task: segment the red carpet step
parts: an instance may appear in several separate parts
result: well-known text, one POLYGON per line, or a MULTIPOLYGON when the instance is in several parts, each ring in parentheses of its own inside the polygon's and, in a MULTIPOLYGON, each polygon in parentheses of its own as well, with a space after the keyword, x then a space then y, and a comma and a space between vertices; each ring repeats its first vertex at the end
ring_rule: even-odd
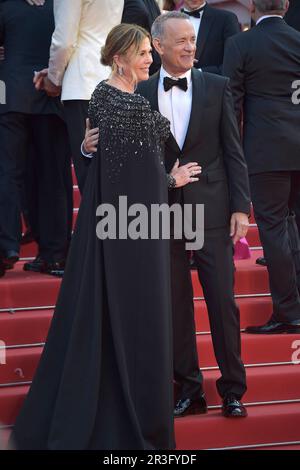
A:
MULTIPOLYGON (((53 314, 53 309, 42 309, 36 310, 9 312, 0 312, 0 325, 1 339, 8 346, 24 344, 30 344, 44 342, 53 314)), ((241 324, 242 329, 249 325, 257 325, 265 323, 270 317, 272 310, 272 303, 270 297, 258 297, 254 298, 250 297, 236 300, 240 308, 241 324)), ((195 300, 195 307, 196 330, 199 332, 209 332, 210 328, 205 301, 195 300)))
MULTIPOLYGON (((13 270, 7 273, 0 281, 0 289, 1 309, 8 308, 8 309, 41 306, 51 306, 55 304, 60 284, 60 280, 51 276, 34 273, 23 272, 23 262, 18 262, 13 270)), ((269 286, 267 269, 254 264, 255 258, 236 262, 237 269, 235 287, 235 293, 239 295, 256 294, 263 294, 269 292, 269 286)), ((193 270, 192 275, 195 297, 203 297, 202 289, 199 283, 197 272, 193 270)), ((255 257, 261 254, 261 251, 255 252, 255 257)))
MULTIPOLYGON (((248 390, 243 399, 245 403, 261 403, 294 400, 300 400, 300 391, 299 366, 291 365, 287 366, 271 366, 247 368, 248 390)), ((0 387, 0 422, 7 425, 13 424, 15 417, 12 412, 17 413, 27 392, 28 386, 21 385, 23 383, 30 382, 32 376, 35 371, 34 360, 30 361, 30 352, 22 358, 23 369, 17 368, 10 378, 14 381, 7 384, 20 383, 19 385, 0 387), (20 376, 20 371, 22 371, 22 379, 20 376)), ((216 381, 220 375, 218 371, 204 371, 204 386, 209 406, 217 406, 221 405, 221 400, 217 392, 216 385, 216 381)), ((11 363, 16 358, 12 358, 11 363)))
MULTIPOLYGON (((274 337, 259 335, 260 336, 242 334, 242 356, 245 364, 250 365, 276 363, 292 363, 293 345, 296 341, 300 341, 300 335, 277 335, 274 337), (276 340, 276 347, 273 346, 276 340)), ((2 364, 0 368, 0 385, 4 384, 31 380, 42 351, 41 347, 35 346, 33 347, 7 349, 6 356, 6 364, 2 364)), ((197 335, 197 346, 199 358, 199 363, 202 368, 217 367, 210 335, 197 335)), ((293 369, 289 369, 289 375, 292 370, 295 381, 297 376, 300 386, 300 365, 293 365, 293 369)), ((299 391, 299 400, 300 398, 300 391, 294 387, 292 393, 296 390, 299 391)))
POLYGON ((0 313, 0 328, 1 340, 5 342, 6 346, 40 343, 44 342, 46 337, 53 314, 53 309, 46 309, 43 310, 19 311, 15 313, 0 313))
POLYGON ((249 417, 244 419, 228 419, 220 417, 220 411, 215 411, 209 412, 208 415, 182 418, 176 420, 176 427, 177 449, 182 450, 208 449, 241 446, 254 446, 258 444, 263 444, 267 445, 273 442, 287 442, 300 440, 300 406, 297 402, 296 404, 281 404, 250 407, 248 409, 249 417))
MULTIPOLYGON (((243 401, 253 405, 248 407, 249 418, 241 420, 230 420, 222 417, 219 410, 220 400, 216 387, 216 381, 220 375, 214 355, 206 306, 202 299, 203 295, 196 272, 192 271, 195 300, 195 316, 197 335, 197 346, 200 364, 204 370, 205 390, 210 410, 206 416, 194 416, 176 420, 176 434, 178 450, 222 448, 256 448, 260 450, 287 450, 300 448, 300 365, 291 364, 295 344, 300 340, 300 335, 291 335, 257 336, 242 334, 242 355, 247 367, 248 390, 243 401)), ((23 272, 23 263, 19 262, 15 269, 0 280, 0 339, 10 346, 6 351, 6 364, 0 365, 0 421, 5 425, 12 425, 22 404, 39 361, 42 349, 39 345, 45 341, 61 281, 51 276, 23 272)), ((255 265, 255 259, 263 254, 261 250, 252 250, 252 259, 236 262, 236 274, 235 291, 240 309, 242 330, 249 325, 263 324, 268 320, 272 312, 272 304, 270 296, 267 269, 255 265)), ((261 245, 252 210, 250 220, 251 224, 247 238, 251 247, 257 247, 261 245)), ((22 247, 21 258, 33 258, 37 252, 37 245, 33 243, 22 247)), ((81 198, 77 187, 74 187, 74 225, 76 221, 81 198)), ((4 438, 8 440, 9 430, 4 430, 4 438)))
MULTIPOLYGON (((30 258, 34 258, 37 254, 37 247, 36 243, 32 243, 28 244, 21 247, 21 251, 20 256, 23 259, 30 258)), ((252 247, 261 247, 261 242, 256 227, 250 227, 249 230, 247 237, 248 242, 251 248, 252 247)), ((74 210, 74 218, 73 225, 75 225, 77 218, 78 213, 77 210, 74 210)), ((255 253, 252 255, 255 256, 255 253)))
MULTIPOLYGON (((272 301, 270 296, 266 296, 264 297, 253 297, 241 298, 235 299, 238 305, 240 310, 241 329, 245 329, 248 325, 260 325, 266 323, 269 319, 272 313, 272 301)), ((194 303, 195 309, 196 331, 199 332, 209 332, 210 328, 206 304, 204 300, 195 300, 194 303)))
MULTIPOLYGON (((266 335, 250 335, 243 333, 242 335, 242 357, 245 364, 256 364, 282 362, 291 362, 293 352, 295 351, 292 346, 294 345, 296 341, 300 341, 300 335, 266 335)), ((213 367, 217 365, 214 355, 212 343, 210 335, 197 335, 197 346, 200 365, 202 367, 213 367)), ((298 370, 300 382, 300 365, 298 370)))
POLYGON ((295 451, 300 450, 300 444, 291 444, 289 445, 272 445, 264 447, 254 447, 252 450, 272 451, 295 451))
MULTIPOLYGON (((300 436, 300 410, 299 403, 294 404, 279 404, 248 407, 248 418, 242 419, 228 419, 221 416, 220 410, 209 411, 207 415, 192 416, 175 420, 175 430, 176 434, 177 450, 194 450, 227 448, 241 446, 254 446, 262 444, 267 448, 268 444, 284 442, 299 442, 300 436)), ((15 387, 14 397, 19 410, 24 396, 27 391, 27 387, 15 387)), ((6 406, 1 406, 1 409, 6 409, 6 421, 14 420, 14 415, 9 412, 10 406, 9 399, 3 397, 3 404, 6 403, 6 406)), ((8 439, 9 431, 5 431, 5 438, 8 439)))

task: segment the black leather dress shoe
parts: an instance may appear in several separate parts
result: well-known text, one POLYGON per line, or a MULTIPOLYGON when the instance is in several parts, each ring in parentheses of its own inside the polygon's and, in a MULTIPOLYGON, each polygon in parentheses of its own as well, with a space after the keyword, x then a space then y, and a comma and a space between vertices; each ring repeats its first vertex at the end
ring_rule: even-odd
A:
POLYGON ((258 264, 258 265, 266 267, 267 265, 266 259, 264 257, 260 257, 256 259, 256 264, 258 264))
POLYGON ((4 276, 5 274, 5 267, 3 263, 2 258, 0 258, 0 278, 4 276))
POLYGON ((43 268, 42 273, 51 275, 57 277, 62 278, 64 274, 65 262, 65 260, 61 260, 63 261, 55 262, 46 262, 43 268))
POLYGON ((174 416, 175 418, 182 417, 189 415, 198 414, 203 414, 207 413, 207 404, 204 393, 197 399, 182 399, 177 402, 174 409, 174 416))
POLYGON ((25 263, 23 267, 24 272, 25 271, 38 272, 42 272, 42 269, 45 264, 45 261, 38 255, 33 261, 25 263))
POLYGON ((14 265, 19 259, 19 253, 15 251, 11 250, 10 250, 5 253, 6 254, 2 257, 2 261, 6 270, 13 269, 14 265))
POLYGON ((49 262, 45 261, 42 257, 38 255, 32 262, 25 263, 23 268, 25 271, 38 272, 55 276, 56 277, 63 277, 65 265, 65 260, 62 260, 58 262, 49 262))
POLYGON ((231 394, 227 396, 223 399, 222 414, 224 417, 231 418, 242 418, 247 417, 248 414, 246 409, 242 402, 237 399, 235 395, 231 394))
POLYGON ((300 318, 294 321, 285 323, 276 321, 271 318, 265 325, 257 326, 250 326, 245 329, 245 332, 251 334, 279 334, 288 333, 292 334, 296 333, 300 333, 300 318))

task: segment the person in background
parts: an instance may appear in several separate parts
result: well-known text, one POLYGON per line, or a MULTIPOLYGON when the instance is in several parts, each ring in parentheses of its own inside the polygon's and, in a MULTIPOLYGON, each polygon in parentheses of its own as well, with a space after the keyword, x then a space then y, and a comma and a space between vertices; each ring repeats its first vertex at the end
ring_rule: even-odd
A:
POLYGON ((166 11, 170 11, 179 10, 183 5, 183 0, 164 0, 163 5, 163 10, 166 11))
POLYGON ((300 32, 300 4, 299 0, 289 0, 289 7, 286 13, 284 18, 287 24, 288 24, 295 29, 300 32))
POLYGON ((299 235, 294 215, 289 210, 300 197, 300 160, 299 156, 300 140, 299 128, 300 116, 300 107, 293 102, 293 83, 300 81, 300 33, 287 25, 283 18, 288 6, 288 0, 253 0, 252 13, 256 26, 250 30, 229 39, 226 45, 224 61, 224 74, 229 77, 235 105, 236 114, 240 127, 243 121, 243 140, 249 175, 252 201, 256 220, 267 263, 273 306, 273 313, 269 321, 264 325, 246 328, 246 332, 256 334, 293 333, 300 332, 300 250, 299 235))
MULTIPOLYGON (((299 0, 289 0, 289 7, 284 17, 286 23, 295 29, 300 32, 300 4, 299 0)), ((298 200, 294 201, 293 207, 290 208, 291 212, 295 214, 296 220, 297 225, 299 234, 300 234, 300 196, 298 200)), ((259 257, 256 261, 256 263, 262 266, 267 266, 267 262, 265 257, 259 257)), ((293 231, 292 227, 291 228, 293 231)))
POLYGON ((32 145, 34 152, 34 167, 37 172, 35 183, 37 198, 37 219, 39 236, 38 243, 39 251, 38 255, 39 271, 48 274, 56 274, 63 270, 70 237, 70 227, 68 223, 68 201, 72 194, 72 184, 70 164, 70 152, 67 132, 63 117, 63 108, 59 98, 49 98, 45 92, 38 93, 32 83, 34 72, 47 64, 49 57, 49 49, 54 28, 53 1, 47 0, 40 6, 29 6, 25 0, 9 0, 0 3, 0 45, 4 47, 4 59, 0 63, 0 80, 6 84, 6 102, 0 106, 0 275, 4 275, 7 269, 11 269, 19 257, 21 233, 21 192, 28 153, 32 145), (33 29, 37 34, 32 34, 33 29))
POLYGON ((36 75, 35 82, 37 89, 44 90, 51 96, 56 96, 60 95, 64 105, 65 115, 70 141, 74 166, 80 192, 82 193, 88 169, 86 161, 81 158, 80 146, 84 137, 89 101, 92 93, 98 83, 109 75, 109 69, 100 64, 98 55, 111 28, 121 22, 124 0, 54 0, 55 29, 52 38, 49 63, 48 67, 36 75))
MULTIPOLYGON (((152 25, 154 21, 161 13, 160 9, 156 0, 124 0, 124 8, 122 18, 122 23, 132 24, 136 24, 142 27, 150 33, 152 25)), ((159 69, 160 65, 160 60, 159 56, 154 48, 152 51, 153 58, 153 62, 150 67, 150 76, 154 73, 159 69)))
POLYGON ((240 32, 240 28, 237 17, 234 13, 212 7, 203 0, 184 0, 182 11, 190 16, 192 22, 196 32, 197 38, 197 47, 194 66, 205 71, 222 75, 222 68, 225 44, 228 38, 240 32))

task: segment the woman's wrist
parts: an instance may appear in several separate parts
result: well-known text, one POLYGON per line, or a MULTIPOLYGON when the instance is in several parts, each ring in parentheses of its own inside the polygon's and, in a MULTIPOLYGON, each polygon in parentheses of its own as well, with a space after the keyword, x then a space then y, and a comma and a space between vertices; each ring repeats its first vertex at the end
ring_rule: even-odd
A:
POLYGON ((177 184, 175 177, 170 174, 167 174, 168 189, 171 190, 176 188, 176 184, 177 184))

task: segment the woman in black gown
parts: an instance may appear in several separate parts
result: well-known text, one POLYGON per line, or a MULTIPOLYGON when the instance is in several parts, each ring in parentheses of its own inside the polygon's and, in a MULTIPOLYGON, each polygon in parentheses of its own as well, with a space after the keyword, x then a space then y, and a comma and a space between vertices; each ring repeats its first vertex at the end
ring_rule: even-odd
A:
POLYGON ((101 82, 95 90, 90 105, 90 118, 92 125, 99 127, 100 141, 97 155, 91 163, 63 281, 44 351, 30 390, 16 422, 12 438, 17 449, 120 449, 171 449, 175 447, 173 430, 172 357, 168 241, 160 239, 98 239, 95 228, 100 219, 95 213, 99 204, 108 203, 118 209, 120 195, 127 196, 128 207, 135 203, 144 204, 149 210, 151 204, 167 203, 167 180, 162 160, 164 142, 169 134, 169 122, 158 113, 151 111, 149 103, 141 96, 133 94, 133 83, 129 87, 126 77, 130 73, 138 80, 147 80, 149 67, 152 62, 149 37, 146 31, 136 26, 120 25, 111 31, 102 54, 102 62, 114 66, 109 82, 101 82))

